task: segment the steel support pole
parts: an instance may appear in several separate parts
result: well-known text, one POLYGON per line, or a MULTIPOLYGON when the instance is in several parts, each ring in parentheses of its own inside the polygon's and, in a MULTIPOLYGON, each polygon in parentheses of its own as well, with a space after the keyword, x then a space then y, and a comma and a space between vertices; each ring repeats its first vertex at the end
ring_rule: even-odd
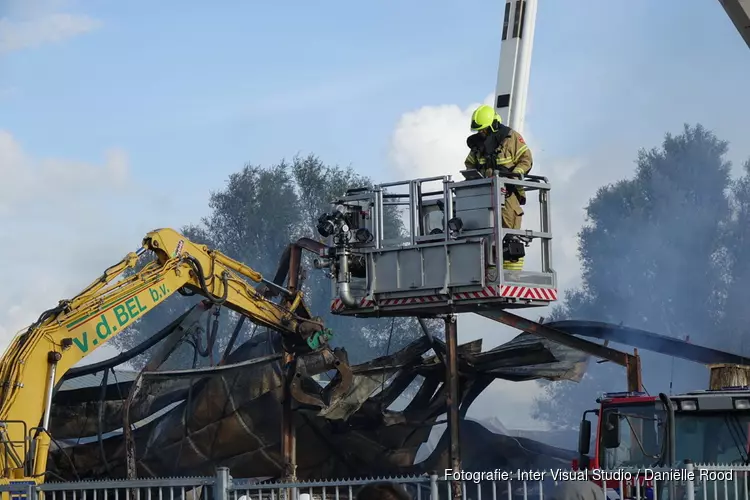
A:
MULTIPOLYGON (((445 333, 447 357, 446 370, 446 396, 448 420, 448 429, 450 441, 449 450, 449 458, 450 468, 457 474, 461 469, 459 414, 458 373, 457 352, 457 318, 453 314, 445 316, 445 333)), ((451 483, 452 500, 458 500, 462 498, 462 487, 460 481, 453 479, 451 483)))
MULTIPOLYGON (((295 483, 297 479, 296 474, 296 436, 295 413, 292 407, 293 400, 290 388, 294 357, 291 353, 285 352, 283 357, 284 363, 282 372, 283 382, 283 395, 281 425, 281 440, 283 472, 283 482, 295 483)), ((287 488, 280 492, 280 498, 287 500, 296 500, 295 488, 287 488)))
MULTIPOLYGON (((292 407, 293 399, 291 392, 291 383, 295 358, 294 354, 285 351, 283 359, 283 399, 281 425, 282 462, 284 467, 283 476, 286 482, 296 482, 296 434, 295 415, 292 407)), ((300 275, 301 248, 295 246, 292 250, 290 255, 287 288, 292 294, 297 293, 300 275)), ((287 500, 294 500, 293 489, 286 492, 287 500)), ((286 297, 282 303, 290 306, 290 297, 286 297)))
POLYGON ((284 370, 282 415, 281 422, 281 432, 282 462, 284 466, 283 476, 285 481, 292 482, 296 482, 296 428, 294 420, 294 412, 292 408, 292 397, 290 387, 290 373, 294 356, 289 353, 284 353, 284 370))

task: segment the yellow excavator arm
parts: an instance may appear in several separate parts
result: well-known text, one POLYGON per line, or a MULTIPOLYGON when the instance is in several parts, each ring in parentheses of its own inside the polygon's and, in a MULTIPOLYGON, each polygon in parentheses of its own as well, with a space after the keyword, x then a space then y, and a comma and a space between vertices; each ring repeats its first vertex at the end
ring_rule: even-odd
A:
POLYGON ((5 481, 24 478, 40 482, 44 480, 50 443, 49 426, 52 399, 55 388, 63 375, 83 358, 118 334, 177 291, 198 293, 217 305, 223 305, 246 316, 257 325, 272 328, 304 346, 304 341, 324 329, 322 323, 312 318, 302 302, 301 291, 288 290, 263 278, 259 273, 215 250, 194 243, 172 229, 158 229, 147 234, 139 251, 130 253, 119 263, 105 271, 101 277, 72 299, 60 302, 58 306, 46 312, 26 330, 18 334, 0 360, 0 442, 0 460, 5 481), (280 304, 271 301, 250 285, 249 281, 262 284, 286 295, 280 304), (125 271, 135 269, 140 255, 150 249, 157 257, 140 270, 129 276, 121 277, 125 271))

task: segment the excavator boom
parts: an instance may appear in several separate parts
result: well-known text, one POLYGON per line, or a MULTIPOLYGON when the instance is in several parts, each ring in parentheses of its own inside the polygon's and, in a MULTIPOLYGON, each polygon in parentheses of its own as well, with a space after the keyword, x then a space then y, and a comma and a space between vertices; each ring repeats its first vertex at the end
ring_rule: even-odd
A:
MULTIPOLYGON (((345 383, 352 381, 346 372, 348 366, 331 353, 325 342, 330 334, 319 320, 312 318, 302 301, 302 294, 267 280, 258 272, 206 246, 194 243, 172 229, 158 229, 147 234, 139 251, 130 253, 75 297, 43 313, 37 321, 15 338, 0 360, 0 442, 2 446, 0 462, 5 480, 29 478, 41 483, 45 473, 50 440, 48 432, 52 397, 61 377, 82 359, 127 328, 175 292, 185 295, 199 294, 217 306, 225 306, 244 315, 257 325, 273 329, 284 335, 284 345, 294 355, 300 356, 301 367, 305 366, 304 357, 314 352, 331 365, 315 368, 339 370, 345 383), (138 271, 122 277, 127 270, 136 270, 140 255, 151 250, 156 257, 138 271), (282 296, 280 303, 273 302, 249 283, 262 283, 266 291, 282 296)), ((306 397, 303 403, 316 404, 314 398, 306 397)), ((337 394, 349 388, 341 387, 337 394)))

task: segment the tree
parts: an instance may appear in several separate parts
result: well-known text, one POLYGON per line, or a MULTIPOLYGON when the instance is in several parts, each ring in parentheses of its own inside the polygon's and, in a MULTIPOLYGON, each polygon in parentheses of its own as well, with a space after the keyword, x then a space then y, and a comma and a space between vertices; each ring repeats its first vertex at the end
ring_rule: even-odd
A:
MULTIPOLYGON (((587 222, 579 234, 579 254, 582 264, 582 286, 566 294, 565 304, 554 311, 554 318, 597 320, 615 323, 680 337, 689 336, 704 345, 720 347, 725 339, 717 335, 726 281, 720 256, 723 251, 725 225, 731 214, 728 195, 730 164, 724 158, 729 146, 700 125, 686 126, 678 137, 667 133, 660 149, 640 150, 634 178, 600 188, 586 208, 587 222)), ((579 384, 565 383, 547 384, 544 396, 537 401, 535 417, 551 421, 555 426, 566 427, 580 420, 581 412, 593 405, 597 392, 623 390, 624 370, 616 366, 590 364, 589 373, 579 384)), ((706 386, 707 374, 694 366, 674 378, 671 362, 664 363, 664 356, 642 352, 644 385, 652 394, 662 390, 668 391, 671 382, 677 391, 706 386)))
POLYGON ((733 211, 731 219, 724 225, 726 229, 723 238, 723 252, 718 256, 722 277, 727 284, 722 314, 719 321, 719 332, 723 341, 723 349, 750 356, 750 344, 745 333, 750 322, 750 309, 747 302, 750 297, 750 242, 750 159, 743 166, 744 175, 733 182, 731 199, 733 211))
MULTIPOLYGON (((267 276, 274 275, 280 257, 287 245, 303 236, 318 238, 315 227, 319 214, 330 210, 330 201, 343 194, 347 189, 371 184, 370 180, 355 173, 351 167, 344 169, 323 164, 317 157, 311 155, 304 158, 296 157, 289 163, 285 161, 267 168, 247 165, 240 171, 230 175, 225 189, 211 194, 209 205, 210 212, 199 224, 182 228, 190 240, 205 243, 267 276)), ((335 334, 332 344, 346 347, 351 363, 359 362, 397 350, 422 333, 415 320, 407 318, 364 319, 341 317, 330 314, 331 282, 321 271, 308 272, 302 287, 308 307, 322 317, 335 334)), ((175 294, 128 330, 116 338, 118 346, 125 349, 135 346, 170 322, 201 297, 188 298, 175 294)), ((234 325, 236 315, 225 313, 221 320, 213 355, 218 358, 225 348, 234 325)), ((194 363, 193 348, 185 345, 170 358, 170 366, 188 367, 194 363)), ((396 212, 389 210, 386 223, 392 231, 403 233, 404 227, 396 212)), ((251 336, 255 327, 247 321, 236 345, 251 336)), ((304 269, 312 269, 310 256, 305 255, 304 269)), ((141 357, 137 367, 145 361, 141 357)))

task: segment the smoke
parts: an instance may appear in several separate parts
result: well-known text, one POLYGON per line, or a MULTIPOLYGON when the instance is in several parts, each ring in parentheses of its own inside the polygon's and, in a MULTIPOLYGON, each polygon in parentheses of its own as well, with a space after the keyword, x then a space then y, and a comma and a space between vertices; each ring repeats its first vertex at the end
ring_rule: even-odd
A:
POLYGON ((441 175, 452 175, 457 181, 462 178, 459 172, 464 169, 464 161, 468 152, 466 140, 470 132, 469 125, 473 110, 481 104, 492 105, 492 95, 488 95, 482 103, 473 103, 463 109, 457 105, 425 106, 417 110, 405 113, 400 118, 394 130, 391 141, 390 158, 399 173, 406 178, 427 177, 441 175))
MULTIPOLYGON (((639 153, 635 175, 600 190, 588 206, 588 222, 581 233, 581 254, 585 260, 583 277, 586 286, 568 299, 567 310, 559 315, 566 318, 603 321, 646 330, 729 352, 741 351, 740 330, 731 326, 744 323, 733 320, 743 309, 726 307, 733 297, 747 299, 747 287, 733 268, 747 253, 747 242, 735 238, 738 230, 744 235, 746 222, 737 219, 730 207, 731 189, 730 164, 724 159, 728 146, 699 125, 685 128, 679 136, 667 136, 660 148, 639 153)), ((596 392, 626 390, 625 369, 610 365, 592 364, 587 377, 579 384, 554 384, 549 393, 550 399, 540 407, 541 413, 555 414, 559 425, 569 424, 580 418, 580 412, 593 406, 596 392)), ((679 393, 708 387, 708 370, 700 364, 641 350, 644 388, 650 393, 679 393)), ((632 347, 612 345, 618 349, 632 352, 632 347)))
MULTIPOLYGON (((545 150, 543 138, 534 136, 534 122, 529 120, 524 136, 534 155, 534 174, 547 176, 552 185, 553 265, 558 275, 558 289, 562 299, 563 291, 578 288, 584 279, 589 297, 573 296, 565 317, 612 322, 682 338, 719 348, 726 343, 708 333, 716 331, 715 315, 710 313, 715 304, 720 271, 705 264, 716 260, 716 245, 720 238, 716 222, 726 217, 718 213, 727 187, 725 169, 716 159, 716 149, 703 140, 699 147, 689 148, 688 141, 666 143, 664 152, 641 158, 636 179, 632 163, 637 151, 616 143, 603 142, 576 157, 558 157, 545 150), (701 148, 714 154, 700 153, 701 148)), ((390 158, 400 179, 450 174, 459 180, 467 148, 465 144, 471 112, 479 103, 464 107, 456 105, 426 106, 403 115, 395 127, 391 142, 390 158)), ((528 426, 535 407, 538 420, 558 425, 577 423, 583 410, 592 406, 598 392, 625 390, 625 369, 609 363, 591 363, 589 375, 580 384, 560 383, 545 387, 551 400, 536 406, 542 390, 537 383, 493 385, 472 408, 474 415, 496 415, 503 410, 497 406, 497 397, 513 401, 515 416, 500 414, 501 421, 509 427, 528 426)), ((645 388, 651 392, 678 392, 707 386, 707 373, 699 364, 641 351, 645 388)), ((460 342, 483 337, 487 348, 508 341, 518 332, 469 315, 459 316, 460 342)), ((538 209, 533 199, 525 208, 524 228, 538 229, 538 209)), ((528 268, 536 267, 540 257, 537 244, 528 250, 528 268)), ((630 346, 613 346, 631 352, 630 346)), ((535 310, 532 314, 545 315, 545 311, 535 310)))

